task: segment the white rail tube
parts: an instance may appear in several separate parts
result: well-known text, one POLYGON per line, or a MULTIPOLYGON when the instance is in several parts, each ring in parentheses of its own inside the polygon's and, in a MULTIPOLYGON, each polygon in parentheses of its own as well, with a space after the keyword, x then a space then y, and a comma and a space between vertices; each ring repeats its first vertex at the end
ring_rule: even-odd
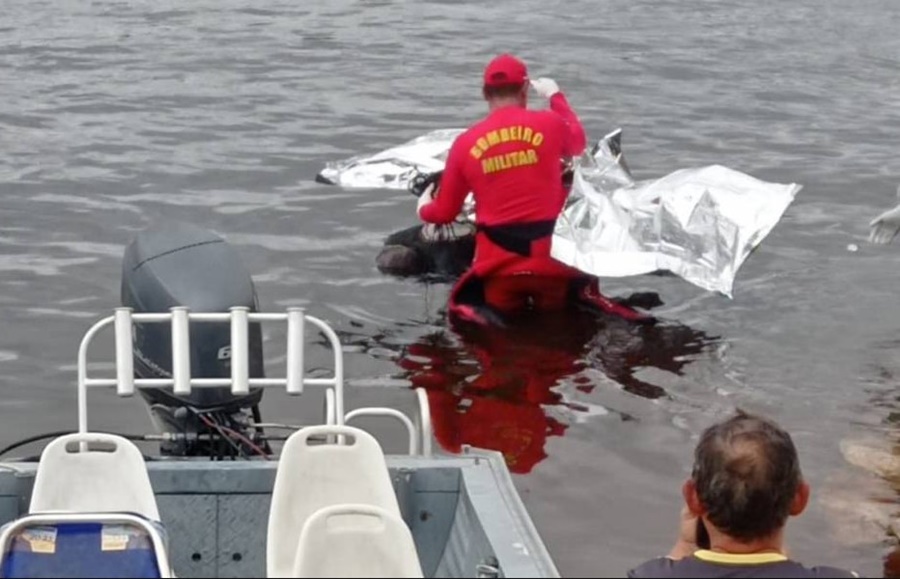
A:
POLYGON ((131 316, 132 312, 130 308, 121 307, 115 309, 115 343, 116 387, 118 396, 133 396, 135 388, 134 382, 133 351, 133 328, 131 316))
POLYGON ((190 345, 188 307, 173 307, 172 311, 171 327, 172 349, 172 375, 174 380, 173 391, 175 395, 190 396, 191 390, 190 345))
POLYGON ((248 319, 249 307, 232 307, 231 312, 231 390, 234 395, 241 396, 249 394, 249 334, 248 319))
POLYGON ((301 395, 304 388, 304 377, 305 369, 304 365, 305 337, 305 311, 301 308, 292 307, 288 309, 287 318, 287 350, 286 389, 289 395, 301 395))

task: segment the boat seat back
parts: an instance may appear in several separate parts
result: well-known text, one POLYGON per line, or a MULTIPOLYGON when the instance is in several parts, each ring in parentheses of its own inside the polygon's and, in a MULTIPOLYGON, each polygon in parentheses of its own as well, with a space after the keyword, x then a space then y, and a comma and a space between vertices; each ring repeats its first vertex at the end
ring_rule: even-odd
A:
POLYGON ((137 446, 121 436, 96 433, 80 433, 60 437, 51 442, 42 453, 35 480, 29 511, 31 513, 70 512, 126 512, 135 513, 154 521, 160 520, 157 504, 143 457, 137 446))
POLYGON ((157 523, 132 514, 81 513, 77 514, 57 514, 27 515, 5 526, 0 533, 0 576, 11 579, 22 577, 97 578, 101 577, 146 578, 172 577, 167 556, 165 535, 157 523))
POLYGON ((370 505, 349 504, 322 508, 313 515, 302 528, 292 577, 321 577, 414 578, 423 576, 414 541, 410 530, 401 518, 382 508, 370 505))
POLYGON ((322 508, 345 504, 360 504, 378 507, 401 519, 401 514, 382 449, 376 439, 366 432, 353 427, 330 425, 303 428, 289 437, 281 451, 273 492, 267 534, 267 573, 269 577, 288 577, 293 569, 301 533, 308 520, 322 508), (336 443, 320 443, 330 439, 337 439, 336 443))

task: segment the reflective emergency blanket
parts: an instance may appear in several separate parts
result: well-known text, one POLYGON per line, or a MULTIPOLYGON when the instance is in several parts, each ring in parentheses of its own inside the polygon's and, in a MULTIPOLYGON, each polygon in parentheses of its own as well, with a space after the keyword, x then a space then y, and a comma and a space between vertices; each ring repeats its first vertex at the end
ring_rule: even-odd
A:
MULTIPOLYGON (((585 272, 601 277, 625 277, 666 270, 704 289, 732 296, 736 274, 753 249, 769 234, 803 186, 765 182, 720 165, 679 170, 656 180, 634 181, 621 149, 621 129, 604 136, 593 149, 575 161, 573 186, 566 206, 557 223, 552 243, 554 257, 585 272)), ((442 170, 450 146, 462 129, 448 129, 431 132, 399 146, 368 156, 359 156, 326 165, 317 180, 345 187, 406 189, 415 175, 442 170)), ((473 220, 472 205, 467 203, 465 218, 473 220)))

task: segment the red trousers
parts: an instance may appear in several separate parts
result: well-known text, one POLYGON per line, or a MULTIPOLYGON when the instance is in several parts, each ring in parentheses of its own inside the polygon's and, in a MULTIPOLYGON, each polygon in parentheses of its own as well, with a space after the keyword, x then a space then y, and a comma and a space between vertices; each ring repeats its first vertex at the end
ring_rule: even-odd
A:
POLYGON ((543 276, 526 273, 520 274, 500 274, 487 277, 484 281, 484 295, 486 303, 490 306, 502 312, 509 312, 519 310, 529 306, 541 311, 565 309, 572 277, 543 276))

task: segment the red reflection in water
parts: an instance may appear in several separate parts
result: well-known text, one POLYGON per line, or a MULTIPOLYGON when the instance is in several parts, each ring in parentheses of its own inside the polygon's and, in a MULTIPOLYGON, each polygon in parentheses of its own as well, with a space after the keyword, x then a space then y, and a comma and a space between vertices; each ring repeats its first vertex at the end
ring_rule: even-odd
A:
MULTIPOLYGON (((666 395, 662 387, 637 380, 632 373, 641 367, 652 366, 679 373, 691 355, 699 353, 710 340, 703 334, 679 324, 644 326, 581 314, 558 313, 551 316, 536 316, 520 320, 508 328, 461 328, 459 332, 443 332, 427 335, 404 350, 398 361, 414 387, 423 387, 428 394, 436 439, 444 450, 456 453, 465 445, 496 450, 504 455, 511 471, 520 474, 528 473, 547 456, 545 446, 548 436, 563 436, 568 426, 547 413, 544 407, 565 404, 554 387, 567 378, 578 384, 578 373, 588 367, 597 368, 621 384, 625 390, 644 397, 655 398, 666 395)), ((590 392, 592 385, 581 385, 579 389, 590 392)))
POLYGON ((542 406, 558 404, 562 397, 551 389, 564 377, 576 373, 585 366, 582 357, 588 337, 566 332, 561 340, 519 327, 515 329, 488 329, 469 335, 466 342, 455 343, 445 334, 429 336, 408 348, 399 363, 407 371, 414 387, 423 387, 428 393, 435 435, 442 447, 449 452, 459 452, 464 444, 503 452, 511 472, 526 473, 546 457, 544 446, 547 437, 562 435, 567 426, 544 413, 542 406))
POLYGON ((574 313, 557 313, 552 315, 528 317, 507 328, 464 328, 427 335, 404 349, 397 362, 406 372, 413 386, 423 388, 428 392, 435 437, 445 451, 457 453, 466 445, 500 451, 513 473, 526 474, 547 456, 545 447, 548 436, 563 436, 568 426, 545 412, 545 407, 566 404, 554 389, 562 380, 583 381, 580 390, 588 392, 594 387, 577 374, 588 367, 601 370, 630 393, 647 398, 666 396, 662 387, 636 379, 634 373, 642 367, 654 367, 677 374, 714 339, 678 323, 664 323, 653 326, 639 326, 619 320, 574 313))

